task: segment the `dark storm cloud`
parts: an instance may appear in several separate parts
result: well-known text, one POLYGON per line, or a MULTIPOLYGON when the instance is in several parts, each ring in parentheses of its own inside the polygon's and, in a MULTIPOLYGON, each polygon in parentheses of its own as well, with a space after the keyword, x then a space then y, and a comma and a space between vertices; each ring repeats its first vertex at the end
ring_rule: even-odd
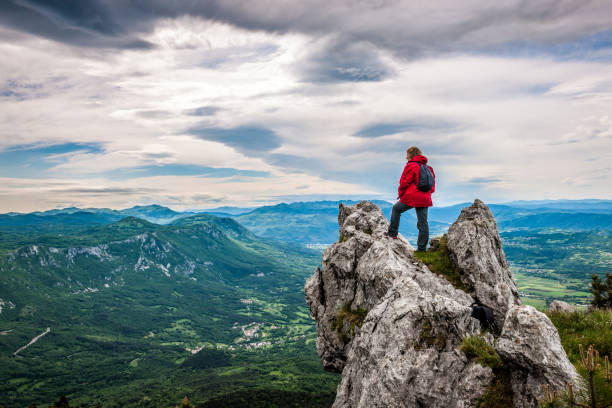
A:
POLYGON ((61 42, 77 46, 119 48, 148 48, 152 45, 136 37, 129 26, 122 26, 112 15, 112 9, 100 1, 62 0, 5 0, 0 2, 0 24, 7 27, 61 42))
MULTIPOLYGON (((394 70, 384 63, 382 56, 385 52, 407 60, 451 52, 520 53, 524 51, 571 57, 574 46, 565 47, 558 44, 572 44, 585 38, 598 38, 591 47, 595 51, 611 47, 612 34, 607 16, 612 15, 612 2, 601 0, 543 0, 535 3, 518 0, 501 0, 493 4, 485 0, 470 0, 458 6, 455 0, 440 0, 426 3, 418 2, 355 0, 334 1, 312 0, 285 2, 225 0, 191 1, 143 0, 2 0, 0 4, 0 25, 75 46, 101 48, 149 48, 154 46, 142 38, 152 31, 160 20, 188 16, 193 16, 224 23, 248 30, 259 30, 274 33, 298 32, 313 37, 306 50, 293 66, 302 83, 330 83, 382 81, 394 75, 394 70)), ((255 46, 208 50, 195 65, 215 69, 268 57, 278 50, 275 44, 263 43, 255 46)), ((20 98, 19 93, 6 93, 5 97, 20 98)))
MULTIPOLYGON (((0 3, 0 23, 13 28, 74 45, 124 48, 129 47, 148 47, 148 43, 139 39, 140 34, 150 32, 157 20, 189 15, 222 22, 249 30, 261 30, 271 32, 301 32, 317 38, 334 38, 337 44, 371 44, 375 47, 389 50, 405 58, 450 51, 485 50, 490 47, 519 42, 541 44, 565 43, 609 29, 609 17, 612 13, 612 3, 605 0, 547 0, 528 2, 520 0, 482 1, 465 1, 459 6, 455 0, 441 0, 424 3, 420 2, 349 0, 340 1, 308 0, 296 2, 273 2, 261 0, 244 1, 238 0, 180 1, 154 0, 5 0, 0 3)), ((358 78, 377 78, 368 65, 358 78)))
POLYGON ((350 81, 355 82, 383 80, 392 74, 391 70, 382 62, 373 46, 365 43, 347 43, 335 41, 331 44, 327 44, 319 50, 309 55, 303 63, 297 65, 297 71, 305 82, 341 82, 350 81))
POLYGON ((188 132, 202 139, 212 141, 223 143, 227 146, 234 148, 238 151, 247 155, 261 155, 262 152, 266 152, 272 150, 281 146, 281 140, 278 135, 272 131, 263 127, 242 126, 233 128, 214 128, 210 127, 193 129, 188 132))

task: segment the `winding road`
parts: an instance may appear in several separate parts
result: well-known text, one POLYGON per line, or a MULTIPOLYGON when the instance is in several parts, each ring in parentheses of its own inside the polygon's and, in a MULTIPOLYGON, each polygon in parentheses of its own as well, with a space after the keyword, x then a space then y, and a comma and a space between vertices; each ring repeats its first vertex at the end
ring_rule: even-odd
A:
POLYGON ((47 328, 44 332, 33 338, 30 342, 13 353, 14 356, 17 356, 18 354, 19 353, 27 348, 33 344, 37 341, 42 337, 49 333, 51 330, 50 326, 49 328, 48 326, 47 328))

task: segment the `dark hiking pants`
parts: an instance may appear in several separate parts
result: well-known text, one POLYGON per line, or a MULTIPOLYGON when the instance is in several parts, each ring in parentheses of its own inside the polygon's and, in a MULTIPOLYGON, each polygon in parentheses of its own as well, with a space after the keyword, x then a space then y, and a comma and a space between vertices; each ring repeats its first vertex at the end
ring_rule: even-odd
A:
MULTIPOLYGON (((417 242, 417 250, 425 252, 429 237, 429 230, 427 218, 428 211, 428 207, 415 207, 417 218, 417 228, 419 232, 417 242)), ((399 201, 393 206, 392 210, 391 219, 388 231, 388 236, 397 237, 401 214, 413 207, 404 204, 399 201)))

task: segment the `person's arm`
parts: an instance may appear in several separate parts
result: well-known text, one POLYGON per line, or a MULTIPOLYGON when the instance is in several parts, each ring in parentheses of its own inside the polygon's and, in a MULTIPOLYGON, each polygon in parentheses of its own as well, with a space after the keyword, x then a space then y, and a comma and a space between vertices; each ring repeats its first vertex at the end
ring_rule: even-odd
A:
POLYGON ((414 179, 415 173, 411 168, 414 167, 408 163, 405 167, 401 177, 398 189, 398 198, 400 198, 405 192, 414 179))

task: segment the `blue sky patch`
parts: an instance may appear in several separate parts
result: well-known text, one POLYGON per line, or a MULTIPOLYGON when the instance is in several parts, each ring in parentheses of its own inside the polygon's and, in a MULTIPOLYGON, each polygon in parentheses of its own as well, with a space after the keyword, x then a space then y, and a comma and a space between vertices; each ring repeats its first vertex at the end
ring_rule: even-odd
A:
POLYGON ((513 41, 499 48, 484 51, 484 53, 508 57, 535 57, 544 55, 553 57, 559 60, 581 60, 608 61, 612 60, 612 30, 607 30, 568 41, 553 43, 538 43, 527 41, 513 41))
POLYGON ((101 153, 105 150, 97 143, 65 143, 45 146, 35 145, 22 145, 12 146, 0 151, 0 176, 4 177, 23 178, 44 178, 46 171, 64 162, 68 159, 70 153, 101 153))

